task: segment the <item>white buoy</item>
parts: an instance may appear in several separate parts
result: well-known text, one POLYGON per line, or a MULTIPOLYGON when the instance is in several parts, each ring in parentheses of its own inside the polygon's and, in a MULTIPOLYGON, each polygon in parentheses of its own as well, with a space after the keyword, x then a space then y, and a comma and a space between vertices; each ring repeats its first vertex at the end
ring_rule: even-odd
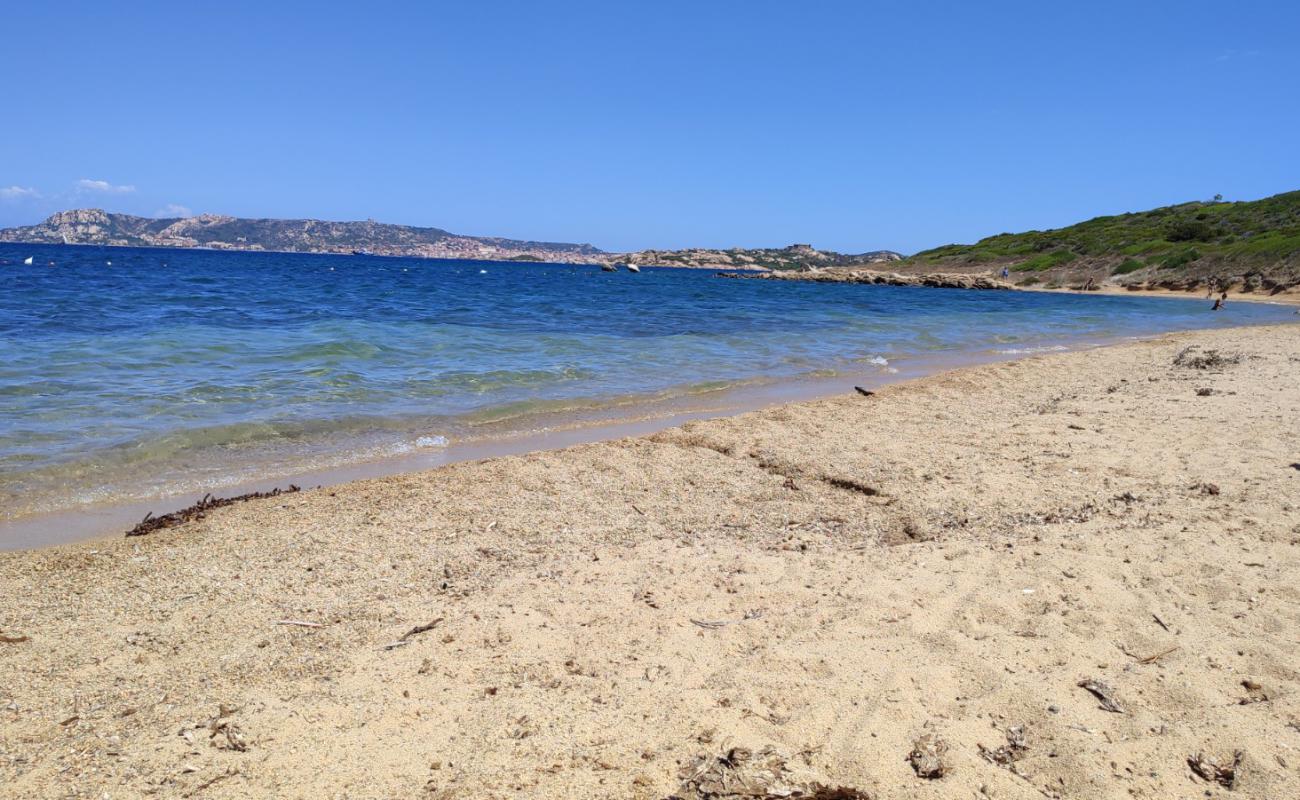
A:
POLYGON ((487 274, 487 271, 484 269, 482 269, 478 272, 481 274, 487 274))

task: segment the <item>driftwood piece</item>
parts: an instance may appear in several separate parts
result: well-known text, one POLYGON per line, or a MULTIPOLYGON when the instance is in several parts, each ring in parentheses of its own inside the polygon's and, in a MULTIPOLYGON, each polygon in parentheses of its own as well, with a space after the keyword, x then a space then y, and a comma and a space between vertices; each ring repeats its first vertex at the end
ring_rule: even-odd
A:
POLYGON ((154 516, 151 511, 134 527, 125 534, 128 537, 147 535, 156 531, 176 526, 191 521, 203 519, 208 511, 218 508, 252 500, 274 497, 301 491, 299 486, 291 484, 287 489, 276 488, 268 492, 253 492, 226 498, 215 497, 209 493, 196 503, 186 508, 160 516, 154 516))

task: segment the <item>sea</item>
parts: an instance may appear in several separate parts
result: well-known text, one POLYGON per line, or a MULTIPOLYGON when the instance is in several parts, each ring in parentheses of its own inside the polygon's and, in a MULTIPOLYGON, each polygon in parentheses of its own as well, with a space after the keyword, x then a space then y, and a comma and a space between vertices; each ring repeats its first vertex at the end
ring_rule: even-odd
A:
POLYGON ((436 260, 388 257, 0 244, 0 522, 88 506, 215 493, 255 481, 404 458, 418 466, 436 464, 456 447, 577 428, 738 409, 757 397, 787 397, 773 387, 814 386, 822 393, 849 391, 956 364, 1087 347, 1175 330, 1295 321, 1291 307, 1235 301, 1212 313, 1209 300, 888 287, 722 279, 709 270, 658 268, 607 273, 592 265, 436 260))

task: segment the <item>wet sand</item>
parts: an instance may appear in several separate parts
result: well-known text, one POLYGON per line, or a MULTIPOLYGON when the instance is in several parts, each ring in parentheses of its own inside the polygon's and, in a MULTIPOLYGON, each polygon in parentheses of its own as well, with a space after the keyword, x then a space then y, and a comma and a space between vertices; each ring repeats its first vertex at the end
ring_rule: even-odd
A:
MULTIPOLYGON (((1087 291, 1065 287, 1051 289, 1043 287, 1025 287, 1017 286, 1016 289, 1024 291, 1062 292, 1075 294, 1156 297, 1167 297, 1203 300, 1207 306, 1212 306, 1216 297, 1220 296, 1223 292, 1216 292, 1209 297, 1203 289, 1189 291, 1157 288, 1149 289, 1132 289, 1116 284, 1103 283, 1096 289, 1087 291)), ((1274 293, 1229 291, 1227 302, 1259 302, 1286 305, 1300 306, 1300 291, 1293 290, 1274 293)))
MULTIPOLYGON (((527 415, 476 425, 472 434, 458 438, 445 447, 415 450, 410 453, 303 470, 269 471, 260 477, 217 481, 185 480, 202 488, 74 505, 52 511, 25 512, 7 507, 0 509, 0 551, 29 549, 118 536, 149 514, 157 516, 196 504, 203 496, 230 497, 297 486, 314 488, 431 469, 467 461, 502 457, 653 433, 694 420, 730 416, 783 403, 816 400, 843 394, 856 386, 874 388, 960 367, 1008 360, 1026 351, 1012 349, 965 352, 943 351, 897 359, 894 366, 865 365, 853 374, 833 374, 785 380, 743 382, 714 391, 626 399, 619 403, 527 415)), ((1061 339, 1029 349, 1043 352, 1101 346, 1095 338, 1061 339)))
POLYGON ((690 797, 710 796, 680 785, 683 770, 742 748, 779 751, 791 773, 879 798, 1183 798, 1230 795, 1192 772, 1189 756, 1238 764, 1230 797, 1273 798, 1300 796, 1300 588, 1300 325, 1186 333, 1112 347, 973 367, 855 394, 688 424, 649 435, 375 479, 220 509, 200 521, 142 538, 103 540, 0 557, 0 797, 690 797), (943 777, 920 778, 905 756, 925 734, 947 743, 943 777), (1079 682, 1106 683, 1121 711, 1107 711, 1079 682), (1021 725, 1027 748, 992 753, 1021 725), (1209 349, 1227 357, 1197 369, 1209 349))

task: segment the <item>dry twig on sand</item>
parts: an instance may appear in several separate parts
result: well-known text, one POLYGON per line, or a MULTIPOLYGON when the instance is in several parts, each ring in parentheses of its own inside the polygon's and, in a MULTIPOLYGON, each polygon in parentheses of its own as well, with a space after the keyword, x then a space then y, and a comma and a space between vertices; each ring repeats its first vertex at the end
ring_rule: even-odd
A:
POLYGON ((1104 682, 1091 679, 1080 681, 1077 685, 1093 694, 1100 702, 1100 707, 1104 710, 1114 713, 1125 713, 1124 709, 1115 697, 1115 690, 1104 682))
POLYGON ((125 534, 128 537, 147 535, 158 530, 169 528, 189 521, 203 519, 210 510, 246 501, 271 497, 300 492, 300 487, 292 484, 286 489, 275 488, 268 492, 253 492, 227 498, 219 498, 207 493, 195 504, 183 509, 156 517, 150 512, 134 527, 125 534))
POLYGON ((700 620, 691 618, 690 622, 699 627, 707 629, 719 629, 731 625, 751 620, 760 619, 764 613, 760 610, 753 610, 748 612, 739 620, 726 620, 716 621, 700 620))

